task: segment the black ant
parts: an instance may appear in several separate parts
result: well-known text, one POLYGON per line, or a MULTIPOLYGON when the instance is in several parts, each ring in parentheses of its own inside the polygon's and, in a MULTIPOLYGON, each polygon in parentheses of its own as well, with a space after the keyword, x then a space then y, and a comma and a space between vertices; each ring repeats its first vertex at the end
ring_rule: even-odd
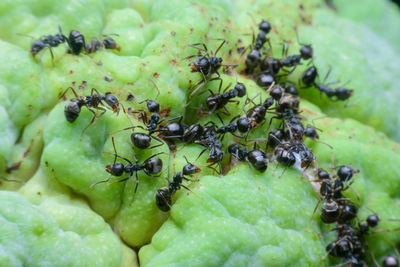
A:
POLYGON ((33 58, 41 51, 46 48, 49 48, 51 55, 52 59, 54 59, 54 55, 52 49, 53 48, 65 42, 65 40, 61 32, 61 29, 59 25, 59 33, 54 35, 48 35, 44 36, 39 39, 32 42, 30 52, 33 58))
POLYGON ((248 151, 247 148, 242 148, 239 144, 235 143, 236 144, 231 144, 228 148, 228 152, 233 156, 240 161, 246 161, 248 164, 250 169, 252 169, 250 165, 251 164, 257 170, 261 172, 265 172, 268 166, 268 159, 264 151, 260 150, 261 149, 256 149, 256 143, 255 145, 253 149, 254 150, 248 151))
MULTIPOLYGON (((312 66, 305 70, 301 78, 302 83, 305 85, 305 88, 309 87, 313 85, 322 93, 324 93, 330 100, 335 101, 344 101, 349 99, 352 95, 354 91, 354 90, 341 87, 334 89, 330 87, 326 84, 320 83, 316 83, 315 81, 318 76, 318 71, 316 67, 312 66)), ((328 71, 326 76, 325 76, 324 80, 326 80, 327 76, 329 75, 330 71, 328 71)))
POLYGON ((171 209, 172 202, 171 200, 173 195, 182 187, 189 191, 191 191, 189 188, 182 184, 183 180, 191 181, 184 176, 190 176, 201 171, 198 167, 188 162, 186 156, 185 158, 187 164, 183 167, 182 172, 179 172, 173 175, 172 181, 168 179, 168 187, 163 187, 157 190, 156 197, 155 195, 156 200, 156 204, 158 208, 162 211, 166 212, 171 209))
MULTIPOLYGON (((294 67, 298 65, 299 65, 301 60, 307 60, 313 57, 313 50, 311 46, 309 45, 304 45, 300 48, 299 52, 300 54, 288 56, 284 58, 279 60, 280 63, 282 67, 294 67)), ((287 48, 284 48, 284 50, 283 54, 286 55, 287 55, 287 48)))
POLYGON ((68 87, 61 96, 62 99, 67 92, 70 88, 75 96, 76 97, 69 100, 66 104, 64 109, 64 113, 67 121, 71 123, 75 121, 78 117, 80 113, 83 106, 86 106, 87 109, 92 112, 94 116, 89 124, 84 129, 81 136, 82 136, 88 127, 95 122, 96 119, 100 117, 106 112, 105 108, 98 106, 100 105, 104 106, 103 101, 112 109, 114 113, 119 114, 119 106, 120 104, 118 98, 111 93, 106 91, 105 95, 100 94, 95 88, 91 88, 91 94, 87 96, 79 96, 76 92, 72 87, 68 87), (102 112, 98 114, 92 109, 96 109, 102 112))
MULTIPOLYGON (((246 115, 245 117, 242 117, 237 120, 237 124, 238 130, 242 133, 246 133, 246 139, 251 129, 255 128, 263 122, 265 122, 265 118, 267 111, 274 103, 274 99, 272 97, 268 97, 262 104, 257 105, 253 102, 256 105, 250 109, 250 110, 246 112, 243 106, 243 109, 246 115)), ((248 99, 247 98, 245 106, 246 105, 251 102, 253 101, 248 99)))
MULTIPOLYGON (((137 127, 148 131, 148 133, 143 133, 137 132, 132 133, 131 138, 132 143, 137 147, 141 149, 147 149, 151 144, 151 138, 155 139, 160 142, 160 144, 152 147, 150 149, 160 146, 164 143, 161 139, 153 135, 153 133, 157 132, 159 124, 164 121, 159 113, 160 111, 160 105, 156 100, 146 99, 137 103, 140 104, 146 102, 147 108, 151 115, 148 121, 147 114, 144 110, 136 111, 133 113, 140 113, 139 120, 142 120, 146 127, 138 126, 132 126, 123 130, 133 129, 137 127)), ((158 92, 156 99, 157 99, 160 93, 158 88, 152 79, 150 79, 158 92)), ((132 97, 135 98, 135 97, 132 93, 132 97)), ((132 125, 132 123, 128 117, 131 124, 132 125)))
POLYGON ((253 34, 253 42, 254 46, 247 56, 245 61, 246 67, 246 73, 252 73, 257 66, 261 63, 261 54, 260 50, 265 43, 266 42, 270 40, 265 36, 271 31, 271 26, 269 22, 263 20, 258 26, 260 31, 257 35, 257 37, 254 41, 254 31, 253 34))
POLYGON ((219 93, 215 94, 209 89, 208 91, 212 94, 206 99, 206 104, 211 113, 216 110, 223 108, 225 109, 226 113, 224 114, 229 115, 230 115, 230 113, 226 106, 229 102, 234 102, 238 104, 240 102, 232 99, 236 97, 242 97, 246 95, 246 89, 245 85, 241 83, 237 83, 233 89, 229 90, 227 89, 232 85, 230 84, 224 89, 222 94, 221 95, 222 79, 221 80, 218 92, 219 93))
POLYGON ((230 133, 234 136, 240 138, 242 138, 243 137, 234 133, 238 130, 235 120, 239 118, 240 116, 241 115, 237 115, 231 119, 231 121, 226 125, 224 125, 224 123, 222 119, 218 113, 217 112, 217 116, 220 121, 222 124, 222 126, 221 127, 217 127, 217 126, 214 122, 210 121, 204 125, 207 127, 207 125, 212 125, 215 129, 216 134, 220 135, 217 137, 222 141, 226 133, 230 133))
POLYGON ((194 57, 198 57, 188 65, 191 66, 191 72, 201 72, 203 79, 191 88, 195 88, 190 95, 192 97, 208 80, 211 75, 215 73, 219 78, 220 76, 218 69, 222 66, 236 66, 236 64, 228 65, 223 65, 222 63, 223 59, 221 57, 217 57, 217 54, 224 44, 225 44, 226 40, 223 40, 215 52, 216 53, 210 52, 210 56, 206 45, 203 43, 197 43, 188 46, 195 48, 200 52, 196 55, 193 55, 186 58, 187 60, 194 57), (200 44, 204 48, 198 47, 200 44), (203 54, 201 54, 201 51, 206 52, 203 54))
POLYGON ((205 149, 201 151, 201 152, 197 158, 200 158, 203 153, 207 150, 210 149, 209 158, 208 156, 207 163, 211 163, 211 165, 215 164, 219 164, 220 173, 222 173, 222 169, 221 162, 223 158, 224 154, 223 150, 222 149, 222 143, 220 139, 219 140, 218 135, 216 131, 215 125, 211 126, 209 126, 203 127, 203 134, 199 136, 199 139, 193 142, 199 144, 204 145, 205 149))
POLYGON ((323 200, 327 200, 323 205, 321 216, 321 220, 326 224, 337 222, 342 223, 347 222, 353 219, 356 215, 358 210, 356 206, 348 199, 342 197, 342 192, 346 190, 351 187, 352 182, 348 183, 352 177, 347 179, 343 180, 339 177, 333 180, 332 179, 328 172, 322 169, 319 169, 317 174, 318 178, 321 183, 320 190, 320 194, 321 198, 315 208, 313 214, 314 214, 319 204, 323 200))
MULTIPOLYGON (((151 114, 149 120, 147 117, 147 113, 143 110, 133 112, 136 113, 140 113, 139 118, 146 126, 146 130, 151 134, 155 132, 156 132, 157 129, 159 124, 165 120, 161 120, 160 110, 160 106, 157 100, 148 99, 144 99, 146 100, 136 102, 139 104, 146 102, 147 109, 151 114)), ((158 98, 160 94, 160 90, 152 79, 150 79, 157 91, 158 92, 155 99, 157 99, 158 98)), ((131 95, 135 98, 133 94, 131 95)))
POLYGON ((327 254, 324 258, 328 255, 335 257, 344 258, 345 262, 339 265, 349 264, 347 265, 352 266, 366 266, 364 261, 365 255, 365 251, 363 247, 362 241, 353 228, 350 224, 339 224, 335 229, 338 233, 338 240, 330 243, 328 245, 326 248, 327 254))
POLYGON ((128 159, 117 154, 117 153, 114 141, 114 137, 112 137, 112 142, 114 150, 114 162, 106 166, 106 171, 111 174, 106 180, 100 181, 95 183, 90 186, 93 187, 100 183, 104 183, 109 181, 113 175, 118 177, 121 176, 125 173, 129 174, 128 178, 124 178, 113 183, 122 182, 127 180, 131 178, 135 171, 136 183, 134 192, 136 193, 139 183, 137 172, 143 170, 147 176, 154 177, 158 177, 151 174, 157 174, 162 171, 163 163, 161 159, 155 156, 157 156, 164 153, 162 152, 158 153, 151 156, 145 160, 142 164, 138 164, 138 160, 135 153, 135 158, 136 164, 134 164, 128 159), (129 163, 125 165, 119 162, 115 162, 118 157, 128 162, 129 163))
POLYGON ((327 85, 320 83, 316 83, 315 86, 320 92, 325 94, 331 101, 344 101, 349 99, 352 95, 354 91, 355 90, 348 89, 341 87, 335 89, 331 88, 327 85))

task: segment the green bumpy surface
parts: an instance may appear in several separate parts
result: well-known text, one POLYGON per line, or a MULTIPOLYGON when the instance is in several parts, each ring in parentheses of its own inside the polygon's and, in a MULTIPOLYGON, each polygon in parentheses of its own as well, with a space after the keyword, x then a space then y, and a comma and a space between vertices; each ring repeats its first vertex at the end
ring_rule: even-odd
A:
MULTIPOLYGON (((180 171, 185 162, 183 155, 193 162, 203 148, 197 145, 178 145, 177 153, 170 153, 165 144, 150 151, 130 148, 130 130, 119 131, 132 125, 143 125, 131 116, 131 122, 122 110, 118 116, 109 110, 82 134, 94 115, 84 108, 75 123, 66 122, 63 112, 65 103, 59 97, 74 81, 77 94, 89 96, 91 88, 116 94, 126 109, 144 109, 145 105, 125 100, 131 91, 138 100, 155 99, 157 91, 149 80, 153 79, 160 91, 157 101, 172 118, 183 114, 185 123, 198 122, 199 107, 204 104, 207 93, 191 98, 188 88, 202 78, 198 73, 191 73, 185 58, 198 52, 186 44, 205 42, 210 50, 216 50, 222 37, 228 41, 219 52, 226 64, 238 63, 237 72, 242 73, 244 59, 236 49, 250 45, 252 29, 256 30, 256 22, 265 19, 271 22, 273 29, 270 35, 274 56, 281 57, 281 42, 291 40, 289 54, 295 54, 299 48, 293 26, 297 27, 301 43, 312 43, 321 81, 332 68, 328 81, 350 82, 345 86, 354 89, 354 94, 347 104, 330 101, 313 89, 301 90, 303 115, 321 129, 320 140, 329 144, 333 149, 322 143, 307 142, 317 157, 319 166, 329 168, 333 151, 336 165, 349 164, 360 170, 353 185, 359 196, 359 201, 350 189, 345 193, 361 207, 360 218, 364 218, 372 209, 382 218, 381 229, 392 229, 397 226, 387 218, 400 218, 400 155, 396 141, 400 140, 399 93, 396 82, 400 74, 399 10, 386 1, 369 1, 361 7, 347 1, 333 1, 335 10, 318 1, 189 1, 183 0, 159 1, 0 1, 0 177, 12 180, 17 180, 26 184, 0 180, 2 190, 20 191, 29 201, 16 193, 0 192, 1 241, 0 266, 135 266, 136 254, 118 240, 118 236, 129 246, 138 250, 140 264, 144 266, 313 266, 328 265, 331 259, 324 260, 326 244, 335 238, 331 234, 321 235, 331 229, 321 223, 317 214, 311 216, 319 197, 302 173, 291 168, 286 170, 273 162, 264 174, 250 171, 244 162, 232 167, 225 177, 213 176, 213 170, 202 167, 202 172, 194 176, 200 180, 189 185, 193 193, 183 190, 174 197, 174 204, 170 213, 162 213, 155 205, 154 196, 157 189, 167 184, 164 178, 180 171), (31 40, 26 35, 38 38, 44 34, 56 34, 58 24, 66 35, 72 28, 81 31, 88 39, 110 33, 121 46, 121 52, 108 50, 89 55, 76 56, 65 53, 66 45, 54 48, 54 63, 48 51, 41 52, 35 61, 29 54, 31 40), (148 177, 140 171, 138 191, 134 195, 135 177, 119 184, 117 177, 91 188, 93 183, 106 179, 105 166, 113 161, 112 135, 119 154, 135 162, 134 153, 141 163, 153 153, 159 153, 164 163, 160 177, 148 177), (85 89, 77 89, 83 80, 88 83, 85 89)), ((399 232, 373 234, 368 239, 377 260, 391 250, 391 241, 400 241, 399 232)), ((246 85, 248 97, 252 98, 260 93, 264 99, 267 94, 247 77, 239 74, 238 80, 246 85)), ((230 117, 223 116, 225 123, 234 115, 243 113, 241 105, 229 104, 230 117)), ((296 83, 306 65, 297 68, 289 79, 296 83)), ((266 125, 251 133, 250 139, 263 136, 266 125)), ((224 88, 229 82, 236 83, 236 77, 223 74, 224 88)), ((214 115, 200 118, 201 122, 214 121, 220 123, 214 115)), ((205 166, 206 153, 195 163, 205 166)), ((227 135, 223 141, 226 146, 235 140, 227 135)), ((217 91, 218 83, 212 82, 207 88, 217 91)), ((66 94, 68 99, 74 96, 69 90, 66 94)))

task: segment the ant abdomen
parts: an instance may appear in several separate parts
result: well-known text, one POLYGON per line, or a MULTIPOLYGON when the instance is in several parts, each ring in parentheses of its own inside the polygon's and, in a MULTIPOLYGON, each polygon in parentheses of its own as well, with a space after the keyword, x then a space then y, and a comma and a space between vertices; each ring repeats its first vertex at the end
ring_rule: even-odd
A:
POLYGON ((148 134, 142 133, 135 133, 131 134, 131 140, 134 145, 135 146, 141 149, 145 149, 149 147, 151 144, 151 138, 148 134))
POLYGON ((158 188, 156 195, 156 204, 159 209, 164 212, 166 212, 170 210, 172 203, 171 197, 171 193, 168 187, 163 187, 159 189, 158 188))
POLYGON ((65 104, 64 113, 67 120, 67 121, 71 123, 75 121, 78 117, 81 111, 82 104, 80 100, 76 99, 71 99, 65 104))

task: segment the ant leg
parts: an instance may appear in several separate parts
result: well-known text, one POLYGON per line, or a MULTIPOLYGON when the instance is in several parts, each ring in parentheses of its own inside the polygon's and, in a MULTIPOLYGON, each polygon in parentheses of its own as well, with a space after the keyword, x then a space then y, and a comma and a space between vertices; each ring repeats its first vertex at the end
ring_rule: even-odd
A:
POLYGON ((130 179, 131 178, 131 174, 130 173, 129 177, 123 179, 113 182, 110 184, 108 185, 110 186, 116 183, 118 183, 126 181, 130 179))
MULTIPOLYGON (((21 159, 17 162, 13 164, 9 167, 6 167, 6 168, 5 172, 9 174, 10 173, 15 170, 19 169, 24 160, 28 155, 32 148, 34 141, 34 139, 31 139, 29 144, 27 148, 22 155, 22 159, 21 159)), ((8 180, 11 181, 19 182, 20 181, 14 180, 8 180)), ((3 179, 7 181, 7 179, 5 178, 3 179)), ((3 176, 0 176, 0 180, 1 178, 3 176)))
POLYGON ((225 43, 226 42, 225 38, 217 49, 214 54, 215 57, 219 51, 225 43))
POLYGON ((226 112, 224 112, 225 115, 230 116, 231 114, 228 108, 224 105, 223 107, 226 112))
POLYGON ((118 158, 120 158, 126 161, 131 165, 133 165, 131 161, 128 159, 124 157, 114 153, 108 152, 105 151, 104 153, 112 154, 113 155, 117 157, 118 158))
POLYGON ((202 199, 204 198, 202 197, 201 196, 197 194, 189 188, 186 186, 182 184, 180 185, 185 189, 189 191, 198 197, 202 199))
POLYGON ((152 158, 162 154, 166 154, 164 152, 161 152, 157 153, 151 156, 144 161, 146 161, 151 159, 152 158))
MULTIPOLYGON (((224 123, 222 119, 219 114, 220 113, 216 113, 216 115, 221 123, 223 126, 224 124, 224 123)), ((234 121, 237 116, 235 118, 231 120, 231 122, 234 121)))
POLYGON ((206 147, 205 150, 204 148, 196 159, 195 162, 203 155, 201 154, 205 154, 204 153, 207 149, 206 147))
POLYGON ((231 119, 229 123, 231 123, 240 117, 240 114, 237 115, 231 119))
POLYGON ((343 190, 347 190, 345 189, 350 188, 353 192, 355 195, 358 201, 359 199, 360 201, 360 198, 358 194, 355 190, 351 185, 353 182, 352 180, 352 182, 348 184, 349 183, 345 182, 344 183, 346 187, 347 188, 343 188, 343 190))
POLYGON ((23 181, 11 179, 8 179, 2 176, 0 176, 0 180, 1 179, 7 182, 13 182, 21 184, 25 184, 23 181))
POLYGON ((323 79, 323 83, 326 83, 326 81, 330 74, 332 70, 332 66, 330 64, 329 67, 328 71, 324 77, 323 79))
POLYGON ((150 149, 156 148, 161 146, 165 144, 160 138, 153 136, 151 136, 151 137, 161 143, 157 145, 155 145, 149 148, 150 149))
POLYGON ((283 58, 286 58, 288 53, 289 45, 287 41, 284 41, 282 44, 282 49, 281 53, 283 54, 281 54, 283 58), (288 44, 287 46, 285 45, 288 44))
POLYGON ((79 97, 75 90, 71 86, 66 89, 64 91, 60 97, 61 98, 63 98, 68 90, 71 89, 74 95, 78 100, 79 98, 79 97))
POLYGON ((178 119, 179 119, 178 123, 180 124, 182 122, 183 116, 184 115, 181 115, 167 120, 168 121, 172 121, 178 119))
POLYGON ((97 113, 91 109, 89 107, 88 110, 93 113, 93 117, 90 122, 83 130, 80 136, 80 139, 81 141, 85 132, 88 128, 89 126, 93 124, 96 119, 97 115, 97 113))
MULTIPOLYGON (((230 86, 231 88, 232 83, 229 83, 228 86, 227 85, 223 91, 224 94, 229 88, 230 86)), ((220 84, 219 93, 220 91, 222 86, 222 82, 220 84)), ((222 79, 220 80, 222 81, 222 79)))
POLYGON ((99 181, 92 184, 89 186, 92 188, 98 184, 102 183, 106 183, 111 179, 112 175, 111 175, 105 180, 99 181))
POLYGON ((54 56, 51 46, 48 46, 51 56, 53 65, 54 67, 54 56))
POLYGON ((203 43, 197 43, 193 44, 186 45, 188 46, 196 49, 200 51, 204 51, 204 52, 208 53, 208 51, 207 46, 203 43), (204 46, 202 47, 204 48, 197 47, 200 45, 204 46))
POLYGON ((68 39, 62 32, 61 26, 59 25, 58 24, 58 29, 59 33, 62 38, 62 40, 65 41, 63 42, 68 41, 68 39))
POLYGON ((207 82, 207 79, 203 72, 201 72, 203 76, 203 79, 201 80, 191 88, 197 87, 191 92, 190 97, 193 97, 197 91, 203 87, 207 82))
POLYGON ((91 88, 91 94, 90 94, 92 97, 94 92, 100 95, 101 95, 97 89, 95 88, 91 88))

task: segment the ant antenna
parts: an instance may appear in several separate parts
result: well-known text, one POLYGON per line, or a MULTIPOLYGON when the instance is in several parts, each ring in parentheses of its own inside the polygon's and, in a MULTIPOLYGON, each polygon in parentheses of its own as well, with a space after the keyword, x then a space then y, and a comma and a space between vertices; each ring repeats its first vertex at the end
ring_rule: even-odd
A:
POLYGON ((9 179, 3 176, 0 176, 0 179, 5 181, 8 182, 13 182, 18 183, 23 185, 24 183, 25 185, 25 182, 18 180, 13 179, 9 179))
POLYGON ((30 38, 32 39, 36 39, 35 38, 29 35, 20 33, 16 33, 17 35, 30 38))
POLYGON ((158 93, 157 94, 156 98, 154 99, 157 99, 160 94, 160 91, 158 87, 152 78, 149 78, 149 79, 153 84, 155 88, 156 88, 158 93))

